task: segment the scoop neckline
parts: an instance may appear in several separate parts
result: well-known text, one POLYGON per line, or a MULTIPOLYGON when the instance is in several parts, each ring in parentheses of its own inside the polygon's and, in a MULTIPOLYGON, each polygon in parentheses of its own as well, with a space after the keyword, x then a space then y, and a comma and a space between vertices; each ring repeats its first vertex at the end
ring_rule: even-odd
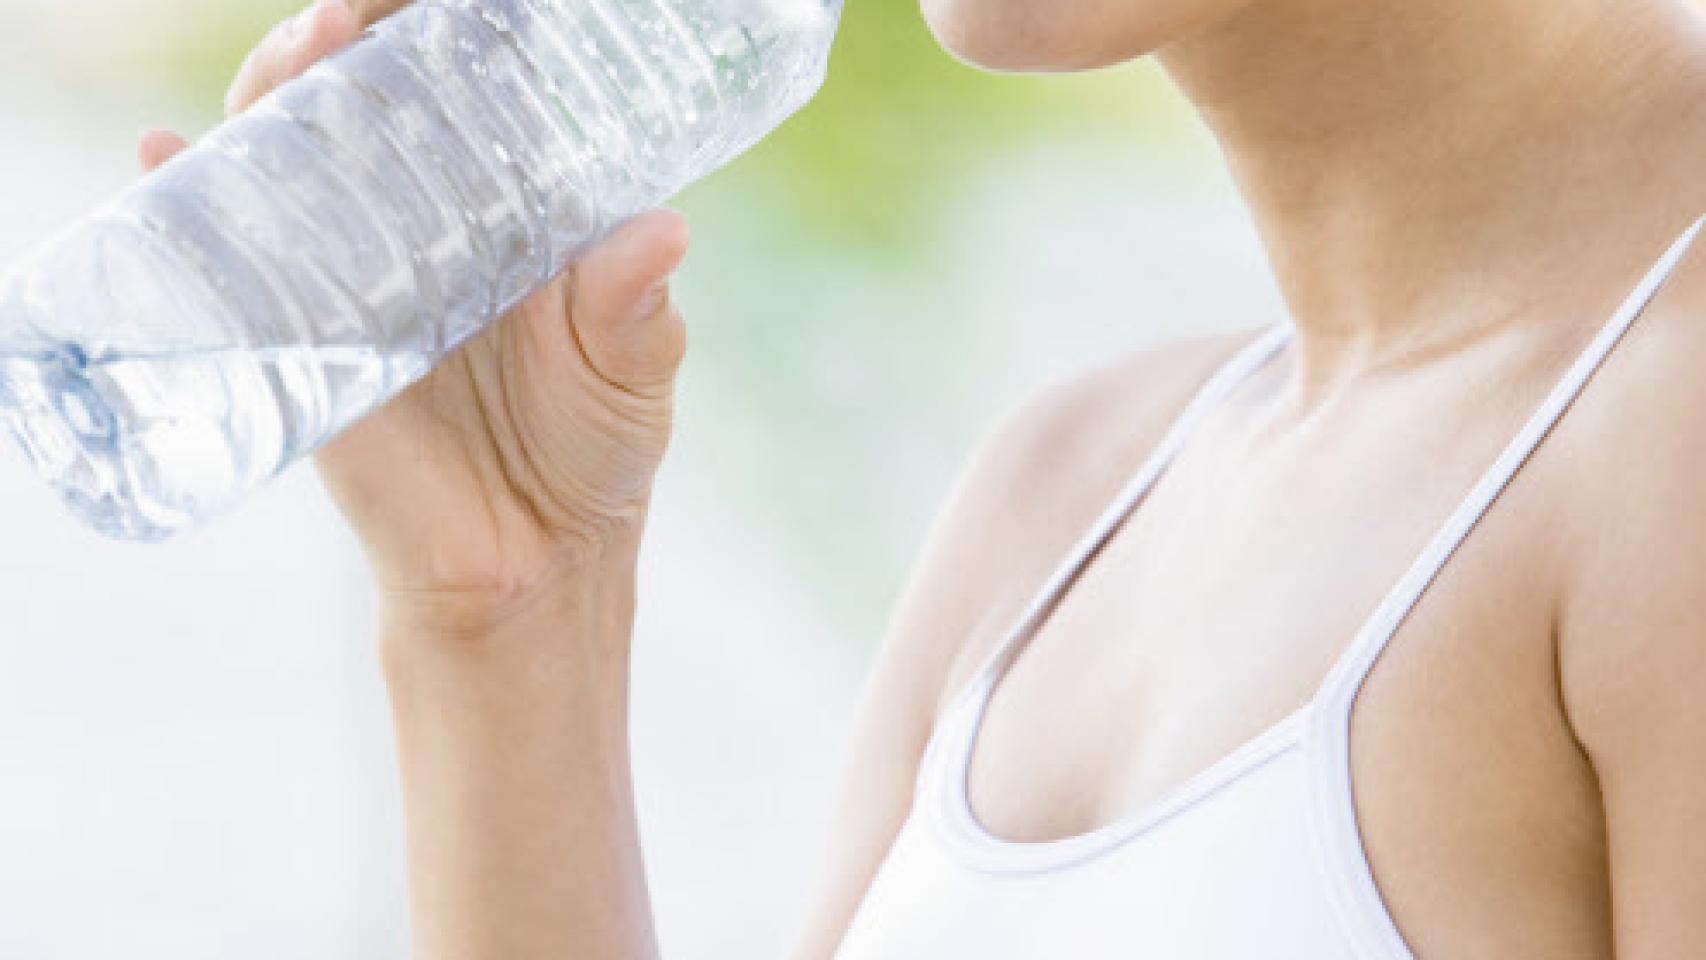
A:
POLYGON ((966 865, 989 872, 1034 872, 1052 870, 1093 859, 1136 840, 1211 797, 1230 788, 1277 759, 1301 747, 1314 703, 1313 699, 1255 733, 1212 762, 1116 819, 1087 831, 1047 840, 1015 840, 997 835, 977 815, 970 796, 971 763, 988 699, 972 696, 961 703, 963 713, 951 739, 952 755, 937 768, 943 775, 935 820, 943 837, 966 865))

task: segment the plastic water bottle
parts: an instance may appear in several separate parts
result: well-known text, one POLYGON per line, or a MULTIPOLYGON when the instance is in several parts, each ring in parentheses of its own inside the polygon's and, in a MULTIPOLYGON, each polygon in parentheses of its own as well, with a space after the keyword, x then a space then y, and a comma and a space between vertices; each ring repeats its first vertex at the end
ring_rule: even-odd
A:
POLYGON ((741 153, 807 101, 822 82, 842 0, 419 0, 131 187, 0 277, 0 410, 38 469, 78 514, 107 535, 154 540, 222 509, 418 379, 456 346, 543 284, 611 229, 741 153))

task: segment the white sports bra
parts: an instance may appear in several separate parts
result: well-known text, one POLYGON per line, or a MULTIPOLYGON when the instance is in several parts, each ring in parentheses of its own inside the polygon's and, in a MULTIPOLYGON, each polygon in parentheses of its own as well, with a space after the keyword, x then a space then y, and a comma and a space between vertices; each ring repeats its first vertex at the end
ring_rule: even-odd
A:
POLYGON ((1447 561, 1565 411, 1673 270, 1701 228, 1703 217, 1672 245, 1595 338, 1356 634, 1309 703, 1134 815, 1088 833, 1052 842, 1012 842, 996 838, 977 822, 967 799, 967 772, 982 717, 996 684, 1077 574, 1154 484, 1204 414, 1291 339, 1290 326, 1275 327, 1241 350, 1205 384, 1149 458, 1043 588, 1014 628, 941 717, 921 763, 913 807, 841 944, 837 960, 1138 960, 1251 960, 1257 958, 1412 960, 1382 900, 1360 842, 1350 773, 1349 732, 1352 701, 1387 643, 1447 561))

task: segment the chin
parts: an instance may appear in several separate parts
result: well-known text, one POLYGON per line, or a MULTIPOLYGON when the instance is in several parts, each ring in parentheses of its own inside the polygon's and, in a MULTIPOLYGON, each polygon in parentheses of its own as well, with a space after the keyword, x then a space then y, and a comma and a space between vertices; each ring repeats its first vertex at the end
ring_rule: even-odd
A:
POLYGON ((1139 58, 1227 17, 1255 0, 920 0, 924 16, 941 45, 960 60, 991 70, 1025 72, 1065 72, 1102 68, 1139 58))

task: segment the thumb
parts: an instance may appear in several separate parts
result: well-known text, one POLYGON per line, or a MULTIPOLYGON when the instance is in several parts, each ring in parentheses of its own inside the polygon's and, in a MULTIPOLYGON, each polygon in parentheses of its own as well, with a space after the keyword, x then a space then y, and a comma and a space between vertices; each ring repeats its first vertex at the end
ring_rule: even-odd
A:
POLYGON ((645 397, 667 396, 686 350, 686 327, 670 299, 669 278, 685 257, 689 235, 684 217, 668 209, 644 213, 620 228, 576 264, 569 288, 569 323, 589 365, 604 379, 620 389, 645 397))

